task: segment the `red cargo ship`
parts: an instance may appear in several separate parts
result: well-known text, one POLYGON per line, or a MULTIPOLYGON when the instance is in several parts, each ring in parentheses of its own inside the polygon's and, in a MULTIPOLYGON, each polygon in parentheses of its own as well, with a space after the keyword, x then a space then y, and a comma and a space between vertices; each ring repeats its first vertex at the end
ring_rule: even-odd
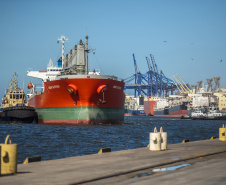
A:
POLYGON ((42 93, 35 92, 35 85, 31 83, 27 86, 31 91, 30 95, 29 93, 28 105, 34 107, 38 114, 38 123, 57 124, 92 124, 105 123, 109 124, 122 123, 124 120, 124 104, 125 98, 124 91, 124 82, 118 80, 118 78, 114 76, 102 75, 98 71, 88 72, 88 53, 91 49, 88 49, 88 36, 86 36, 86 44, 84 45, 82 41, 71 50, 64 59, 64 43, 67 39, 63 36, 59 39, 62 43, 62 57, 58 62, 58 67, 53 67, 51 59, 47 71, 28 71, 26 75, 33 77, 42 79, 44 85, 42 93))

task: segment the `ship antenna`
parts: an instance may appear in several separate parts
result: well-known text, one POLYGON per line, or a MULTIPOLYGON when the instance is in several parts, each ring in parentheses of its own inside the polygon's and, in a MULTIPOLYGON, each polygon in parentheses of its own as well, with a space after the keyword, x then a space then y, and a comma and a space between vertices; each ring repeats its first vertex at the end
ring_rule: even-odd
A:
POLYGON ((67 40, 65 36, 61 36, 61 38, 57 40, 60 40, 62 43, 62 69, 64 65, 64 42, 68 40, 68 38, 67 40))

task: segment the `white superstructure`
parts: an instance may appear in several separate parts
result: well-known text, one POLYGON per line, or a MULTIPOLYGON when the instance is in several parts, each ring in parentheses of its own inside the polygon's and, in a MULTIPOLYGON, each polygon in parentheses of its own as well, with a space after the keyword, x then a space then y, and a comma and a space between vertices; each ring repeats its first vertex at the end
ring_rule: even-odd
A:
POLYGON ((43 81, 43 82, 55 80, 57 75, 59 75, 62 70, 62 68, 61 67, 57 67, 53 66, 53 63, 51 59, 50 59, 49 63, 47 67, 47 70, 33 71, 29 71, 28 69, 27 73, 27 77, 28 76, 36 78, 44 80, 43 81))

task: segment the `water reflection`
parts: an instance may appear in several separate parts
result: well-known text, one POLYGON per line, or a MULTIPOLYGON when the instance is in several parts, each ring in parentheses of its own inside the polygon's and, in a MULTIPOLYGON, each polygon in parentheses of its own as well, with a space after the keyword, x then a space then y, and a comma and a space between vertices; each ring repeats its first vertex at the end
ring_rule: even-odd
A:
POLYGON ((191 164, 183 164, 179 165, 173 166, 163 168, 155 169, 151 170, 154 172, 158 172, 171 171, 176 170, 183 167, 190 165, 191 164))

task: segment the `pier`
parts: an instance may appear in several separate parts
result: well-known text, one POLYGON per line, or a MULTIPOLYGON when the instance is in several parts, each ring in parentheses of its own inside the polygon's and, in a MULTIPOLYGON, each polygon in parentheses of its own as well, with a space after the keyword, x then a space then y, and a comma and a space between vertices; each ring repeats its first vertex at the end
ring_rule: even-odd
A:
POLYGON ((61 185, 66 184, 142 184, 146 185, 151 184, 219 184, 226 181, 226 173, 225 169, 226 165, 226 142, 218 139, 209 139, 211 140, 206 140, 167 145, 167 151, 150 151, 148 147, 135 149, 80 156, 53 160, 36 162, 25 164, 18 164, 17 174, 6 176, 0 176, 0 184, 15 184, 19 185, 32 184, 43 184, 41 185, 57 184, 61 185))

